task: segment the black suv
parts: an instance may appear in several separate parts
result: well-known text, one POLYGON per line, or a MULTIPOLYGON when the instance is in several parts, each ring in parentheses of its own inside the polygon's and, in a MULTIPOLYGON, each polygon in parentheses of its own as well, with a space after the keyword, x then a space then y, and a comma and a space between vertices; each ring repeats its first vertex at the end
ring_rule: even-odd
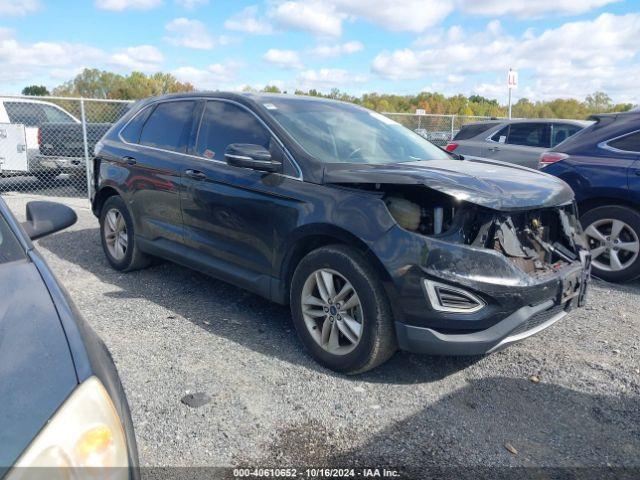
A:
POLYGON ((209 274, 283 304, 289 304, 300 339, 316 359, 329 368, 348 373, 363 372, 387 360, 397 348, 435 354, 479 354, 494 351, 544 329, 584 302, 590 258, 576 218, 572 191, 561 180, 514 165, 459 160, 382 115, 351 104, 308 97, 259 94, 203 93, 150 98, 131 109, 97 145, 94 166, 93 210, 100 220, 102 242, 107 259, 116 270, 131 270, 147 266, 152 256, 165 258, 209 274))

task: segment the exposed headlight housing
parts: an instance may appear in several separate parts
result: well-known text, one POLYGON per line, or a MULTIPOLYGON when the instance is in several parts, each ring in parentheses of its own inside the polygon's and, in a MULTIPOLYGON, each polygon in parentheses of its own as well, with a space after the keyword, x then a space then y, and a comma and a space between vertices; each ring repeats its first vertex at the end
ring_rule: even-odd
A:
POLYGON ((484 301, 472 293, 461 288, 455 287, 442 283, 433 281, 425 278, 422 283, 433 308, 438 311, 453 313, 473 313, 478 311, 486 305, 484 301))
POLYGON ((101 382, 95 377, 91 377, 79 385, 62 405, 21 456, 7 476, 6 480, 22 480, 38 478, 56 479, 89 478, 95 477, 102 479, 117 480, 129 478, 129 465, 126 438, 122 424, 110 397, 101 382))

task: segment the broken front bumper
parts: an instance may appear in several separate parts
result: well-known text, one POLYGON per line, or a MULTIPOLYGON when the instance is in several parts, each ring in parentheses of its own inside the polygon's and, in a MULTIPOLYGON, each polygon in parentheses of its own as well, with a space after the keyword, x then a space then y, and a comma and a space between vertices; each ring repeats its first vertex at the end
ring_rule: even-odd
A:
POLYGON ((580 262, 564 272, 559 279, 559 288, 554 297, 538 304, 523 306, 487 329, 468 333, 459 333, 443 332, 432 328, 407 325, 396 321, 396 333, 400 349, 408 351, 436 355, 478 355, 495 352, 535 334, 549 327, 566 316, 573 309, 584 305, 590 278, 590 256, 586 251, 581 254, 580 262))
POLYGON ((374 247, 388 270, 391 281, 387 284, 396 322, 396 333, 400 349, 414 352, 441 355, 474 355, 493 352, 545 329, 564 317, 569 311, 584 304, 590 273, 590 254, 585 250, 580 250, 580 258, 551 273, 536 277, 530 275, 519 269, 503 255, 495 251, 430 238, 392 229, 387 237, 374 247), (466 313, 438 308, 425 285, 430 283, 449 288, 449 301, 460 302, 454 294, 468 293, 467 298, 479 300, 483 308, 469 308, 466 313))

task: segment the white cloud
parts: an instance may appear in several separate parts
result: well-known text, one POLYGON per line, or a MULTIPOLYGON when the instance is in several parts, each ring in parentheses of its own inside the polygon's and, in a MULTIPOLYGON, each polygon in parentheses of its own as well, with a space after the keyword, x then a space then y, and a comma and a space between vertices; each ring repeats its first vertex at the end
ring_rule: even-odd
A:
MULTIPOLYGON (((383 51, 375 57, 372 66, 374 72, 391 79, 410 79, 428 76, 446 79, 446 75, 459 75, 496 73, 501 79, 510 66, 529 73, 535 83, 535 89, 529 92, 539 98, 543 97, 568 95, 580 98, 598 88, 604 89, 613 93, 627 91, 626 95, 631 94, 631 88, 628 84, 629 69, 635 68, 632 60, 640 53, 640 13, 623 15, 603 14, 592 20, 570 22, 538 34, 528 30, 520 38, 505 34, 494 22, 490 22, 484 31, 451 35, 451 29, 443 34, 443 40, 424 48, 383 51)), ((504 80, 500 80, 494 88, 490 82, 479 86, 478 93, 488 93, 492 89, 504 92, 504 80)))
POLYGON ((0 3, 0 16, 4 15, 9 16, 23 16, 34 11, 38 10, 41 6, 39 0, 2 0, 0 3))
POLYGON ((363 50, 364 46, 360 41, 351 41, 342 44, 330 45, 319 45, 309 51, 311 55, 322 58, 332 58, 355 53, 363 50))
POLYGON ((296 80, 299 87, 306 90, 313 89, 339 88, 343 89, 348 86, 353 84, 366 82, 368 78, 364 75, 358 75, 343 69, 327 68, 323 68, 318 70, 305 70, 298 75, 296 80))
POLYGON ((161 0, 95 0, 96 7, 103 10, 120 11, 131 9, 138 10, 149 10, 159 6, 164 2, 161 0))
POLYGON ((443 20, 453 11, 453 0, 326 0, 296 1, 288 0, 275 5, 270 14, 283 27, 306 31, 317 35, 337 37, 341 35, 343 20, 353 21, 357 19, 363 19, 376 24, 385 29, 395 31, 421 32, 443 20))
POLYGON ((130 47, 115 53, 109 57, 109 63, 117 67, 123 68, 127 70, 136 70, 146 72, 157 70, 159 66, 164 60, 164 56, 156 47, 148 45, 142 45, 140 46, 130 47))
POLYGON ((281 68, 288 69, 295 69, 303 67, 302 62, 300 60, 298 52, 291 50, 270 49, 263 55, 263 59, 267 62, 281 68))
POLYGON ((225 29, 248 33, 254 35, 267 35, 273 33, 273 28, 269 23, 262 19, 257 18, 258 12, 258 7, 254 5, 246 7, 240 12, 234 15, 224 22, 225 29))
POLYGON ((204 6, 209 4, 209 0, 175 0, 175 3, 180 6, 186 9, 191 10, 195 9, 199 7, 204 6))
POLYGON ((212 49, 216 43, 214 39, 207 30, 205 25, 201 21, 184 18, 176 18, 165 25, 165 29, 171 34, 164 39, 175 46, 180 46, 193 49, 206 50, 212 49))
POLYGON ((157 71, 163 61, 163 55, 153 46, 135 46, 112 52, 107 51, 83 44, 60 42, 46 42, 24 43, 18 41, 10 30, 0 28, 0 82, 9 85, 17 85, 29 82, 34 83, 57 84, 64 80, 70 79, 85 68, 97 68, 110 69, 125 73, 132 70, 151 71, 157 71))
POLYGON ((307 31, 317 35, 326 36, 340 36, 342 32, 342 21, 345 17, 345 15, 336 11, 330 2, 312 0, 307 2, 287 1, 279 4, 270 14, 282 27, 298 30, 307 31))
POLYGON ((519 18, 539 18, 548 15, 575 15, 582 14, 609 4, 618 2, 622 0, 510 0, 507 2, 497 2, 494 0, 460 0, 458 6, 463 11, 470 14, 496 17, 497 16, 515 16, 519 18))
POLYGON ((229 85, 235 78, 237 74, 237 70, 243 66, 240 62, 234 61, 227 61, 222 63, 214 63, 203 69, 196 68, 188 66, 177 68, 171 72, 174 76, 180 80, 192 83, 196 88, 209 90, 224 89, 237 89, 229 85))
POLYGON ((423 32, 428 28, 439 23, 453 11, 454 6, 452 0, 328 0, 340 11, 346 14, 363 18, 372 22, 386 29, 396 31, 423 32))

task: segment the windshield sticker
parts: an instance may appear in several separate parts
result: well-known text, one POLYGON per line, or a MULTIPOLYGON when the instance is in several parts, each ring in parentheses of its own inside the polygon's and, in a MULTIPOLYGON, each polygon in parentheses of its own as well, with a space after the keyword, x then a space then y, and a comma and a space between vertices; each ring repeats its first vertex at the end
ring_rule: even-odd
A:
POLYGON ((209 149, 206 149, 204 152, 204 156, 207 158, 212 159, 215 157, 215 152, 209 149))
POLYGON ((277 108, 274 104, 270 103, 266 103, 262 105, 269 110, 277 110, 277 108))
POLYGON ((383 115, 376 112, 369 112, 369 116, 370 115, 380 121, 388 125, 398 125, 398 123, 383 115))

